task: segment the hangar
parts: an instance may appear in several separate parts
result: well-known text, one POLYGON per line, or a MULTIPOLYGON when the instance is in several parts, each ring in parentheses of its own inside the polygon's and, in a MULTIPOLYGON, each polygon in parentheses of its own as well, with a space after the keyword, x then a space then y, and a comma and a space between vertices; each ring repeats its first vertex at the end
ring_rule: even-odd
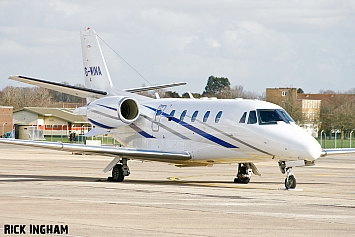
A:
POLYGON ((16 128, 16 138, 37 140, 44 139, 44 136, 49 137, 68 137, 70 133, 74 132, 78 135, 87 133, 90 130, 91 126, 89 122, 85 120, 82 116, 74 115, 73 112, 74 109, 68 108, 54 108, 32 107, 25 107, 18 110, 13 111, 13 122, 16 128))

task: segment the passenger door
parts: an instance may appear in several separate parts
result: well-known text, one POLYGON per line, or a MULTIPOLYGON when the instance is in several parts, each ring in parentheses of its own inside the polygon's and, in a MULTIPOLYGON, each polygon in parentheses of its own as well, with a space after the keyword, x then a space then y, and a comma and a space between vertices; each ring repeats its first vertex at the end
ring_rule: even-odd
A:
POLYGON ((152 131, 154 132, 158 132, 159 130, 159 125, 161 117, 163 113, 167 106, 168 105, 165 105, 161 104, 157 109, 153 117, 152 127, 152 131))

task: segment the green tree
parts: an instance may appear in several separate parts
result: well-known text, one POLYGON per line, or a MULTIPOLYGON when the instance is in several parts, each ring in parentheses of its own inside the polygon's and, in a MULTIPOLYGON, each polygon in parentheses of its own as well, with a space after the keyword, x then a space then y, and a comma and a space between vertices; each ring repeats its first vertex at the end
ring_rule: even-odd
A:
POLYGON ((164 97, 167 98, 180 98, 180 95, 175 91, 165 91, 164 97))
POLYGON ((228 97, 230 90, 230 83, 228 78, 211 76, 208 79, 207 84, 203 93, 202 92, 202 96, 214 96, 220 98, 224 98, 228 97))
MULTIPOLYGON (((202 97, 201 94, 197 93, 191 93, 194 98, 201 98, 202 97)), ((181 98, 190 98, 190 97, 188 93, 189 92, 186 92, 182 94, 181 98)))
POLYGON ((304 92, 302 88, 298 88, 297 91, 298 94, 304 94, 304 92))

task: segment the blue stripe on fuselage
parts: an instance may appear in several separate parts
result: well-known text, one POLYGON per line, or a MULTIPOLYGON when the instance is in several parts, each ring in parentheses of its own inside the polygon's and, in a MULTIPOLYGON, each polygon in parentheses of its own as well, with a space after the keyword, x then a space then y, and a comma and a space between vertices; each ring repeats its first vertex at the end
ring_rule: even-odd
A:
MULTIPOLYGON (((201 136, 207 139, 224 147, 229 148, 238 148, 238 147, 219 138, 212 135, 213 134, 206 133, 206 132, 183 121, 181 121, 177 118, 173 117, 172 120, 173 121, 196 133, 201 136)), ((152 110, 156 112, 156 109, 149 106, 143 105, 147 108, 152 110)), ((162 115, 165 117, 169 117, 169 114, 163 112, 162 115)))
POLYGON ((87 119, 93 124, 100 127, 107 129, 112 129, 115 127, 111 127, 100 123, 93 120, 89 118, 87 119))
POLYGON ((144 131, 140 128, 134 124, 130 124, 129 126, 137 132, 146 138, 155 138, 155 137, 151 135, 144 131))

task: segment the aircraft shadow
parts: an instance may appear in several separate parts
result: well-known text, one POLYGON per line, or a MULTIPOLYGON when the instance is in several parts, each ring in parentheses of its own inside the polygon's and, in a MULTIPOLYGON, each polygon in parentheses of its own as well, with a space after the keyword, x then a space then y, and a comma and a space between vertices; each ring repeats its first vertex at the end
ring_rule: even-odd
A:
POLYGON ((26 182, 47 181, 73 181, 92 182, 99 181, 99 179, 98 178, 86 177, 73 176, 69 176, 43 175, 4 175, 0 174, 0 182, 26 182))
MULTIPOLYGON (((227 188, 257 189, 259 188, 254 186, 252 187, 247 184, 236 184, 232 181, 228 181, 198 180, 171 180, 170 181, 168 177, 166 180, 135 180, 127 179, 123 182, 126 183, 152 185, 180 186, 212 187, 227 188)), ((117 182, 110 181, 106 178, 89 177, 73 176, 44 175, 8 175, 0 174, 0 183, 23 182, 32 182, 47 181, 51 182, 56 181, 75 182, 106 182, 115 184, 119 185, 121 183, 117 182)), ((258 181, 252 182, 249 184, 272 185, 282 185, 284 182, 258 181)), ((297 183, 300 185, 311 185, 315 183, 297 183)), ((317 183, 317 185, 322 184, 327 184, 325 183, 317 183)))

